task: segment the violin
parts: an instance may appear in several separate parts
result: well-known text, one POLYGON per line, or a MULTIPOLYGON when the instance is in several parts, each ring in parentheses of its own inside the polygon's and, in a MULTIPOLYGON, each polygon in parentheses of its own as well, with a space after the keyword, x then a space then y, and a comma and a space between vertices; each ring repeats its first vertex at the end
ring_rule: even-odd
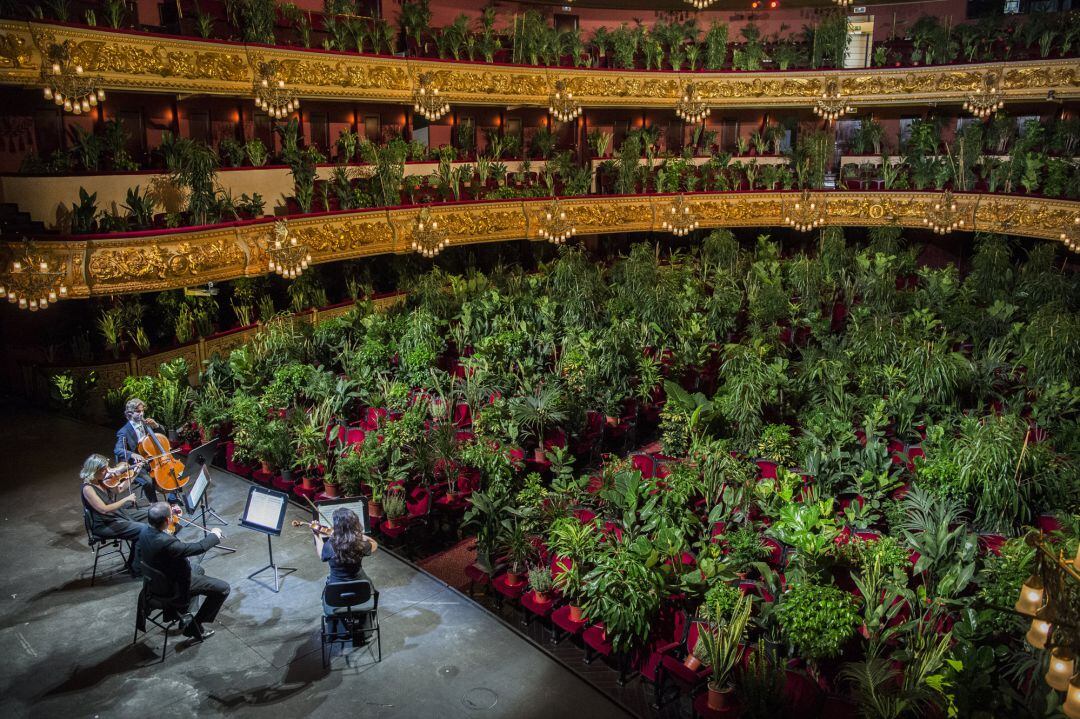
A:
MULTIPOLYGON (((146 431, 146 435, 139 443, 139 450, 149 464, 148 472, 158 487, 165 492, 173 492, 185 486, 190 478, 181 476, 184 470, 184 464, 173 456, 174 451, 166 435, 151 430, 148 422, 144 419, 143 426, 146 431)), ((157 427, 156 422, 150 421, 157 427)))
POLYGON ((145 461, 138 461, 134 463, 122 462, 117 463, 114 467, 107 469, 102 484, 110 490, 115 490, 121 485, 133 479, 141 468, 145 461))
POLYGON ((183 515, 182 507, 178 505, 172 505, 168 522, 164 531, 174 536, 180 527, 180 521, 183 515))
POLYGON ((293 520, 290 524, 294 527, 307 527, 324 537, 328 537, 332 536, 333 532, 332 528, 324 526, 315 521, 307 521, 293 520))

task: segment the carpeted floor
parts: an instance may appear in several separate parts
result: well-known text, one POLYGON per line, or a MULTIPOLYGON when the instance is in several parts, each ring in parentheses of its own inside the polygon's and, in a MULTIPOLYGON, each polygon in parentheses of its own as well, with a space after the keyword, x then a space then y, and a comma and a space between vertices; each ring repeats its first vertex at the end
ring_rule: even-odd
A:
POLYGON ((467 537, 455 545, 446 550, 416 562, 417 566, 441 580, 450 586, 460 590, 466 589, 470 581, 465 572, 465 568, 474 563, 477 557, 475 542, 475 537, 467 537))

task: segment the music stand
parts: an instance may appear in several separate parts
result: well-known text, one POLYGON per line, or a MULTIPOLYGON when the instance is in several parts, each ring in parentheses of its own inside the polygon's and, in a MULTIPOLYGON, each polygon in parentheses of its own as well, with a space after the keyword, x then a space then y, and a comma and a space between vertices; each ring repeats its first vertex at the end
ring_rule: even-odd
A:
POLYGON ((369 534, 368 525, 367 500, 359 496, 359 498, 338 498, 325 500, 312 504, 314 519, 325 526, 333 527, 332 516, 333 512, 342 507, 350 509, 358 516, 363 534, 369 534))
MULTIPOLYGON (((219 438, 214 438, 202 445, 193 449, 186 457, 185 464, 181 477, 197 477, 200 468, 210 466, 218 448, 219 438)), ((202 503, 202 525, 206 526, 205 514, 209 514, 222 525, 227 526, 229 523, 216 513, 207 500, 202 503)))
MULTIPOLYGON (((207 497, 210 481, 210 475, 208 467, 203 464, 199 469, 194 479, 189 485, 190 489, 185 493, 181 492, 187 512, 193 516, 196 510, 201 507, 200 515, 201 527, 204 533, 209 533, 206 524, 206 515, 208 511, 207 504, 207 497)), ((238 550, 227 546, 219 544, 211 548, 233 553, 238 550)), ((181 518, 186 525, 199 527, 195 523, 181 518)))
POLYGON ((274 560, 272 550, 272 536, 280 536, 288 503, 288 494, 257 486, 251 486, 249 492, 243 514, 238 522, 241 526, 267 535, 269 563, 247 577, 252 579, 265 571, 273 569, 274 575, 274 593, 278 592, 280 587, 281 573, 290 573, 296 571, 296 568, 277 566, 274 560))

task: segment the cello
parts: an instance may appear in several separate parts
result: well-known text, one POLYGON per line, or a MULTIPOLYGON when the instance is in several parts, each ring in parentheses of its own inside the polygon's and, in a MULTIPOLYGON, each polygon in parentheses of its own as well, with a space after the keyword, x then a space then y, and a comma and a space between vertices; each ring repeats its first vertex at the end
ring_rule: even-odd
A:
POLYGON ((148 473, 160 489, 167 492, 174 492, 186 485, 190 478, 181 476, 184 470, 184 464, 173 456, 174 451, 166 435, 156 432, 150 428, 145 420, 143 426, 147 434, 139 443, 139 450, 148 464, 148 473))

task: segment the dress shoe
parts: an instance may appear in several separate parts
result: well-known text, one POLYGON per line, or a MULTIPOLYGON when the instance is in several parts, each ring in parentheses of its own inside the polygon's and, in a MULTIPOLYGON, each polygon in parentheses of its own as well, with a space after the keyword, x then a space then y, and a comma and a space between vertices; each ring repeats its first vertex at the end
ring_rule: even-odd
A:
POLYGON ((198 641, 202 641, 212 636, 215 632, 213 629, 205 628, 195 621, 191 621, 183 628, 182 633, 184 636, 195 639, 198 641))

